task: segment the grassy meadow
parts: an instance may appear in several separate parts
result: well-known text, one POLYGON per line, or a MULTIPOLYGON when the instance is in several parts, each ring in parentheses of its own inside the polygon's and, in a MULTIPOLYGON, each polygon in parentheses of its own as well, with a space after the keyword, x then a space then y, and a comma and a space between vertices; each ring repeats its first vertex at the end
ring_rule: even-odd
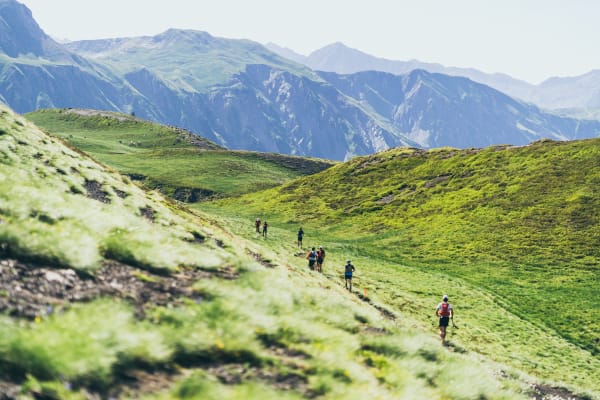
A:
POLYGON ((331 162, 274 154, 226 150, 205 139, 182 130, 141 120, 123 114, 82 110, 53 110, 42 110, 27 114, 27 118, 46 131, 64 140, 73 146, 123 174, 127 174, 142 181, 147 188, 158 189, 169 196, 192 202, 214 197, 233 196, 264 189, 282 184, 300 176, 317 172, 331 166, 331 162))
MULTIPOLYGON (((595 316, 600 310, 598 268, 600 236, 600 202, 597 189, 600 178, 600 140, 574 142, 540 142, 524 147, 502 147, 479 150, 438 149, 427 152, 411 149, 395 149, 368 157, 357 158, 316 175, 301 178, 277 188, 199 207, 228 221, 231 230, 252 239, 251 221, 258 216, 271 222, 271 235, 262 244, 276 248, 282 256, 294 254, 295 233, 300 225, 307 233, 305 245, 324 245, 331 257, 324 274, 340 285, 344 259, 351 258, 359 270, 356 290, 399 313, 402 320, 431 331, 432 311, 443 293, 448 293, 456 305, 458 329, 453 331, 461 347, 551 381, 598 393, 600 389, 594 377, 600 372, 598 322, 595 316)), ((300 266, 306 261, 292 255, 290 261, 300 266)))
MULTIPOLYGON (((405 321, 396 319, 344 289, 329 276, 308 272, 289 251, 290 243, 275 224, 273 241, 235 235, 231 230, 246 232, 246 219, 237 227, 232 213, 226 218, 187 210, 156 192, 145 192, 128 179, 43 133, 28 121, 4 108, 0 109, 0 303, 4 308, 0 320, 0 388, 19 398, 83 399, 92 397, 164 399, 297 399, 301 398, 392 399, 508 399, 529 398, 546 383, 461 346, 458 340, 449 349, 440 345, 433 332, 420 329, 424 322, 408 313, 405 321), (110 287, 111 291, 84 302, 72 295, 66 279, 86 286, 110 287), (31 319, 10 303, 21 299, 40 302, 44 310, 31 319), (34 276, 44 284, 34 289, 23 277, 34 276), (108 274, 112 270, 127 271, 126 278, 108 274), (185 291, 173 291, 173 287, 187 283, 191 286, 185 291), (163 302, 147 300, 145 295, 163 296, 163 302), (61 289, 53 299, 50 294, 51 287, 61 289), (12 282, 15 268, 22 268, 12 282), (31 298, 22 295, 33 289, 31 298)), ((395 303, 385 306, 398 313, 395 303)), ((365 267, 358 259, 359 272, 365 267)))

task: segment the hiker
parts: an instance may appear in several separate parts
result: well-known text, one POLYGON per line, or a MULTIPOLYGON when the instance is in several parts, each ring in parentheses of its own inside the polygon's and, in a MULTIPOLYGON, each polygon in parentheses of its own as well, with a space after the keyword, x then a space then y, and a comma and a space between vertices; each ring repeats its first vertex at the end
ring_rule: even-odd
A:
POLYGON ((267 221, 264 221, 262 233, 262 236, 266 238, 267 236, 268 225, 267 221))
POLYGON ((260 231, 261 223, 260 218, 256 218, 255 225, 256 233, 259 233, 260 235, 260 231))
POLYGON ((315 268, 315 263, 317 259, 317 252, 315 251, 315 247, 312 247, 312 250, 308 253, 306 258, 308 259, 308 265, 311 270, 314 270, 315 268))
POLYGON ((439 317, 439 334, 443 344, 446 336, 446 330, 449 323, 450 319, 453 319, 453 314, 454 314, 452 306, 448 301, 448 295, 443 295, 442 302, 437 305, 436 312, 436 316, 439 317))
POLYGON ((298 248, 302 249, 302 244, 304 232, 302 228, 303 227, 300 227, 297 234, 298 246, 298 248))
POLYGON ((352 290, 352 277, 354 270, 355 272, 355 267, 351 264, 351 260, 347 260, 346 264, 344 268, 345 269, 344 273, 345 281, 345 288, 351 292, 352 290))
POLYGON ((322 246, 319 246, 319 251, 318 249, 317 254, 316 267, 317 271, 322 273, 322 266, 325 256, 325 252, 322 246))

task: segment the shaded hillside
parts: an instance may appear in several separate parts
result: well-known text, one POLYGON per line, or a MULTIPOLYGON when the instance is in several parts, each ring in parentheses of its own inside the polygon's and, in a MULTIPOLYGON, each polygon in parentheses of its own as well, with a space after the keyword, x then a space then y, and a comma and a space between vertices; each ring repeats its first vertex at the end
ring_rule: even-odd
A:
POLYGON ((29 122, 2 107, 0 114, 0 273, 2 315, 0 319, 0 389, 7 398, 126 398, 149 396, 172 398, 234 399, 365 398, 375 395, 384 398, 526 398, 543 386, 521 377, 518 372, 499 373, 498 366, 469 355, 450 352, 429 336, 399 329, 372 307, 318 277, 264 256, 267 251, 207 223, 205 217, 182 210, 155 193, 146 193, 122 177, 41 132, 29 122))
MULTIPOLYGON (((600 197, 597 189, 600 183, 600 139, 570 142, 541 141, 525 147, 500 147, 477 150, 438 149, 427 152, 414 149, 396 149, 344 163, 314 176, 298 179, 281 187, 239 199, 249 214, 268 215, 270 219, 288 223, 308 225, 330 240, 343 243, 354 253, 371 258, 397 262, 458 277, 499 295, 509 308, 528 320, 540 323, 593 354, 599 353, 598 322, 587 310, 599 308, 595 293, 600 289, 597 277, 600 257, 600 197)), ((237 207, 233 201, 224 205, 237 207)))
POLYGON ((236 195, 281 184, 299 176, 319 172, 333 164, 325 161, 266 153, 260 153, 228 151, 201 137, 181 129, 159 125, 138 119, 128 115, 87 110, 44 110, 26 115, 39 126, 132 178, 143 183, 146 187, 156 189, 178 200, 189 202, 196 202, 209 198, 236 195))

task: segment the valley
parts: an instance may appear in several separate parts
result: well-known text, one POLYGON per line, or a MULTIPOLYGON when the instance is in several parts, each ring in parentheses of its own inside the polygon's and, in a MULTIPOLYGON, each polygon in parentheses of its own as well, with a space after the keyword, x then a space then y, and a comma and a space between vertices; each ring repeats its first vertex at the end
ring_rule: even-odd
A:
MULTIPOLYGON (((375 57, 337 42, 303 56, 279 45, 218 37, 202 30, 167 28, 159 34, 72 41, 54 39, 39 26, 34 13, 20 0, 0 0, 0 399, 169 399, 236 400, 262 399, 600 400, 600 127, 600 74, 597 69, 579 76, 550 78, 536 85, 502 74, 415 60, 398 61, 375 57), (443 295, 448 295, 455 313, 445 341, 441 340, 434 310, 443 295), (307 252, 322 245, 326 252, 322 274, 308 267, 307 252), (344 266, 349 260, 355 267, 351 292, 344 287, 344 266), (254 231, 255 219, 269 225, 268 233, 254 231), (296 244, 299 227, 304 231, 303 246, 296 244)), ((392 39, 386 31, 385 42, 398 49, 423 41, 425 31, 392 39)), ((448 18, 435 22, 430 11, 422 28, 434 33, 448 18)), ((149 2, 128 25, 148 20, 149 2)), ((218 8, 216 3, 192 15, 198 21, 218 8)), ((287 31, 294 21, 278 16, 260 27, 279 21, 287 31)), ((515 54, 507 57, 515 68, 529 59, 515 54)), ((553 52, 569 57, 558 40, 551 45, 553 52)), ((77 18, 74 7, 63 14, 73 22, 77 18)), ((272 13, 253 4, 263 17, 272 13)), ((249 11, 242 19, 257 23, 249 11)), ((503 29, 501 43, 513 33, 503 29)), ((529 10, 519 4, 519 17, 529 10)))
MULTIPOLYGON (((383 398, 526 398, 535 394, 595 396, 596 387, 581 383, 588 375, 576 368, 559 381, 542 366, 533 376, 499 363, 504 358, 465 344, 459 335, 451 336, 449 349, 441 345, 425 318, 390 300, 367 285, 369 301, 348 293, 328 275, 309 273, 275 219, 269 239, 257 241, 246 218, 240 219, 240 211, 210 203, 196 203, 216 208, 208 213, 189 210, 153 191, 147 193, 123 176, 39 130, 28 121, 3 108, 0 121, 0 227, 3 312, 0 322, 0 388, 8 397, 85 398, 92 396, 111 397, 236 399, 356 398, 375 396, 383 398)), ((592 375, 597 367, 579 351, 559 340, 592 375)), ((376 276, 367 273, 369 263, 359 257, 356 262, 368 285, 382 285, 376 276)), ((553 345, 557 339, 533 329, 526 332, 553 345)), ((333 266, 340 255, 331 241, 329 265, 333 266)), ((461 330, 476 325, 465 310, 461 330)), ((307 224, 307 242, 317 239, 307 224)), ((357 288, 362 288, 361 273, 357 275, 357 288)), ((493 316, 504 311, 492 306, 493 316)), ((567 370, 573 365, 570 359, 565 360, 567 370)))
MULTIPOLYGON (((588 311, 596 308, 597 275, 597 209, 593 192, 599 147, 597 140, 573 142, 544 141, 525 147, 500 147, 477 150, 438 149, 430 151, 400 148, 336 165, 303 177, 288 177, 285 184, 265 190, 247 190, 243 180, 231 180, 223 199, 192 204, 213 227, 220 226, 237 237, 233 252, 244 249, 266 267, 285 266, 292 293, 314 283, 318 288, 312 297, 323 291, 343 294, 341 273, 345 258, 357 265, 353 301, 364 304, 396 329, 409 330, 435 341, 436 332, 432 310, 442 293, 448 293, 457 310, 456 329, 451 329, 450 350, 471 357, 481 357, 528 375, 545 380, 540 387, 561 388, 594 395, 593 375, 599 370, 596 335, 597 324, 588 311), (324 245, 328 253, 323 276, 307 270, 305 252, 310 245, 324 245), (257 217, 270 222, 268 239, 255 236, 251 222, 257 217), (301 224, 306 232, 305 248, 299 251, 295 245, 295 232, 301 224)), ((205 153, 225 151, 203 140, 192 146, 177 132, 123 115, 51 110, 28 115, 54 133, 121 172, 163 171, 165 177, 177 177, 175 165, 194 165, 205 153), (128 164, 118 157, 127 152, 141 152, 145 165, 128 164), (165 147, 158 158, 149 157, 147 151, 155 151, 159 144, 165 147), (182 148, 187 158, 177 161, 182 148), (135 146, 122 145, 129 142, 141 142, 135 146)), ((205 166, 186 178, 198 186, 214 173, 205 166)), ((313 166, 310 159, 296 165, 313 166)), ((275 177, 272 169, 265 176, 275 177)))

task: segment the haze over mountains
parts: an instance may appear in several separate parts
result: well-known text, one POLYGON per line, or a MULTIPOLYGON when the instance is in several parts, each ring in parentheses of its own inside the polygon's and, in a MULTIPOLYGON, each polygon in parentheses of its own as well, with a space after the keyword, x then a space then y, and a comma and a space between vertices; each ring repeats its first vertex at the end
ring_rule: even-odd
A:
MULTIPOLYGON (((162 123, 183 127, 229 148, 276 152, 341 160, 398 146, 431 147, 445 146, 478 147, 499 144, 522 145, 541 138, 561 140, 594 137, 600 135, 600 122, 560 117, 540 111, 537 107, 514 99, 492 88, 464 78, 415 70, 420 64, 408 63, 394 74, 387 72, 354 73, 352 65, 344 67, 349 74, 319 73, 306 66, 283 57, 253 41, 216 38, 205 32, 173 29, 152 37, 121 38, 60 44, 48 37, 33 19, 30 11, 16 0, 0 0, 0 17, 4 22, 0 30, 1 51, 0 99, 22 114, 41 108, 64 107, 89 108, 125 112, 162 123)), ((323 69, 336 52, 345 52, 345 46, 335 45, 332 53, 325 49, 312 56, 314 69, 323 69)), ((507 76, 496 76, 497 80, 512 82, 507 76)), ((561 93, 565 93, 561 82, 555 85, 561 93)))

